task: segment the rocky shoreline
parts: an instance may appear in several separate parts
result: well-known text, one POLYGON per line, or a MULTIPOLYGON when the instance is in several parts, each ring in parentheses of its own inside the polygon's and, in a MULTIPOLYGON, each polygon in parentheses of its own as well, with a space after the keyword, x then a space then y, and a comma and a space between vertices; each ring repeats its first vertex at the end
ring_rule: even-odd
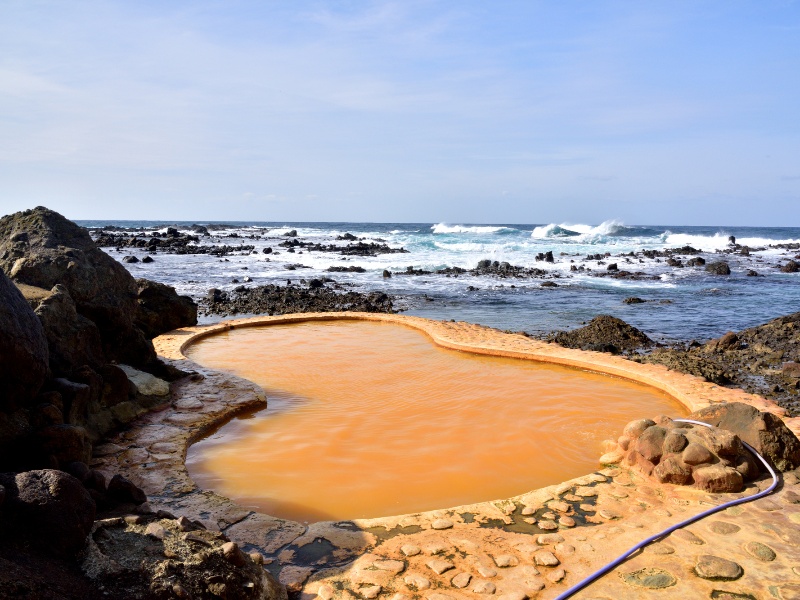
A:
MULTIPOLYGON (((221 315, 260 313, 277 315, 259 319, 356 318, 398 320, 396 299, 382 293, 360 293, 329 279, 212 291, 198 304, 166 285, 132 277, 122 265, 100 250, 87 231, 42 207, 0 218, 0 598, 285 598, 286 593, 318 595, 322 600, 384 597, 445 600, 507 590, 508 600, 537 597, 539 591, 563 588, 583 567, 564 568, 581 539, 566 540, 575 523, 602 525, 620 518, 581 507, 581 490, 595 485, 626 486, 655 472, 662 456, 649 455, 634 437, 608 450, 619 465, 565 486, 481 506, 355 523, 301 525, 257 514, 194 486, 183 465, 186 447, 211 427, 241 411, 265 406, 264 394, 252 384, 193 365, 179 353, 198 314, 221 315), (475 565, 432 547, 457 530, 472 541, 459 551, 475 565), (478 562, 488 572, 528 565, 526 585, 510 585, 519 579, 478 573, 478 562), (303 548, 322 543, 330 557, 323 561, 303 548), (544 554, 517 548, 536 539, 536 547, 554 545, 544 554), (488 522, 503 540, 481 536, 488 522), (421 552, 406 552, 398 544, 402 537, 421 552), (578 504, 560 512, 573 496, 578 504)), ((554 335, 550 344, 473 325, 411 320, 446 347, 506 356, 524 356, 639 379, 666 391, 694 409, 718 402, 743 401, 759 410, 779 415, 797 431, 797 325, 800 313, 706 343, 660 349, 635 328, 603 318, 583 330, 554 335), (775 402, 706 381, 758 391, 775 402), (660 365, 701 376, 705 379, 669 373, 660 365)), ((255 243, 196 245, 215 228, 198 226, 191 235, 173 231, 147 238, 127 231, 98 233, 110 247, 182 254, 219 252, 218 257, 254 251, 255 243)), ((276 246, 286 253, 324 252, 361 256, 405 252, 379 241, 342 236, 342 243, 318 248, 287 232, 276 246)), ((474 270, 444 269, 441 276, 488 275, 503 278, 552 277, 547 271, 482 260, 474 270)), ((711 445, 706 470, 718 464, 728 480, 740 465, 746 490, 761 484, 751 467, 711 445)), ((678 453, 668 477, 682 477, 694 458, 678 453)), ((789 441, 782 448, 787 484, 797 461, 789 441)), ((646 259, 681 261, 687 248, 646 259)), ((602 276, 639 276, 607 264, 602 276)), ((653 421, 644 438, 658 437, 664 423, 653 421)), ((783 519, 794 516, 794 496, 788 494, 783 519)), ((413 267, 384 277, 423 274, 413 267)), ((747 256, 733 241, 728 253, 747 256)), ((798 544, 791 537, 779 554, 798 544)), ((544 252, 544 263, 559 260, 544 252)), ((331 267, 356 272, 359 267, 331 267)))

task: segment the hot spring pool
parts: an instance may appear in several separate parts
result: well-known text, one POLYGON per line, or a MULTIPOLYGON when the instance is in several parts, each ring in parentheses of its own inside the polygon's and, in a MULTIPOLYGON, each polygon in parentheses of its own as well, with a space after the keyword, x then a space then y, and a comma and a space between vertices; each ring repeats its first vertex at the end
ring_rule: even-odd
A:
POLYGON ((478 355, 439 348, 422 332, 397 324, 361 321, 321 321, 241 328, 203 338, 184 351, 187 356, 199 364, 239 375, 260 384, 268 394, 269 408, 234 420, 188 449, 187 466, 196 483, 265 513, 299 521, 338 520, 410 513, 509 497, 597 470, 602 440, 617 437, 628 420, 664 414, 677 417, 688 412, 678 401, 650 387, 614 377, 527 360, 478 355))

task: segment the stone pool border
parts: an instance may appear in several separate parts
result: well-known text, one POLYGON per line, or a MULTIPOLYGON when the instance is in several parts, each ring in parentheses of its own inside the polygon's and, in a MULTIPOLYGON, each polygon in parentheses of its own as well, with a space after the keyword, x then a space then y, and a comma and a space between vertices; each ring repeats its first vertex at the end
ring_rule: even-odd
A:
MULTIPOLYGON (((667 393, 692 411, 716 403, 739 401, 778 415, 800 437, 800 418, 786 418, 786 411, 769 400, 734 389, 723 388, 658 365, 641 364, 608 354, 575 350, 468 323, 439 321, 403 315, 362 313, 309 313, 292 315, 251 317, 173 331, 153 340, 160 358, 182 369, 196 371, 198 375, 172 384, 172 402, 143 417, 96 449, 92 467, 108 473, 121 472, 145 490, 153 507, 188 516, 265 556, 269 568, 296 592, 347 597, 345 580, 369 587, 371 591, 352 591, 363 597, 397 592, 415 560, 399 550, 399 540, 446 539, 456 531, 487 556, 491 548, 513 543, 515 536, 539 540, 549 532, 522 525, 526 515, 534 515, 567 498, 596 498, 621 505, 616 508, 604 508, 606 519, 581 502, 593 531, 620 527, 612 524, 628 509, 643 505, 630 494, 612 493, 621 486, 655 490, 656 495, 679 499, 680 503, 715 503, 714 496, 640 481, 628 471, 615 467, 508 499, 421 513, 342 523, 326 522, 305 525, 254 512, 210 491, 198 489, 189 476, 184 463, 188 446, 238 413, 267 406, 263 390, 247 380, 198 365, 184 356, 182 351, 201 338, 236 328, 318 321, 358 320, 384 322, 409 326, 426 334, 438 346, 472 353, 527 359, 602 373, 642 383, 667 393), (494 522, 500 529, 520 525, 523 530, 503 532, 508 541, 482 542, 479 533, 494 522), (308 549, 319 543, 327 553, 310 567, 308 549), (596 495, 586 488, 598 488, 596 495)), ((580 557, 564 550, 564 542, 552 542, 562 546, 555 565, 543 565, 531 554, 531 569, 547 572, 524 595, 533 596, 538 585, 549 590, 565 587, 616 546, 605 542, 604 552, 580 557)), ((444 597, 476 597, 452 583, 444 597)), ((431 600, 442 591, 428 565, 431 600)), ((423 591, 405 582, 404 593, 419 596, 423 591)), ((498 586, 487 579, 483 591, 471 589, 476 595, 498 586)), ((650 517, 644 529, 670 517, 650 517)), ((498 579, 508 590, 513 578, 506 576, 498 579)), ((575 533, 579 547, 587 538, 575 533)), ((557 527, 555 536, 565 533, 565 526, 557 527)), ((568 529, 571 535, 582 528, 568 529)), ((510 545, 508 556, 516 554, 510 545)))

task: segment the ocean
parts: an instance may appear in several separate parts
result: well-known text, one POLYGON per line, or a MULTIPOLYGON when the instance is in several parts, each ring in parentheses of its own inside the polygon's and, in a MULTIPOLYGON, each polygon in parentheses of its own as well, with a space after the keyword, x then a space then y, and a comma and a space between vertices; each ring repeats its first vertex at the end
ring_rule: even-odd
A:
MULTIPOLYGON (((396 306, 409 314, 435 319, 462 320, 502 329, 535 334, 574 328, 603 313, 619 317, 661 342, 702 341, 800 310, 800 272, 782 272, 780 266, 795 258, 800 262, 800 227, 763 228, 759 227, 633 226, 610 220, 598 225, 561 223, 484 225, 431 223, 197 222, 109 221, 77 221, 88 228, 124 227, 134 229, 141 238, 170 226, 189 233, 192 225, 207 225, 210 236, 200 236, 198 244, 254 245, 254 250, 234 251, 223 258, 206 254, 151 254, 155 262, 124 264, 135 277, 144 277, 174 286, 179 292, 200 299, 211 288, 230 290, 236 287, 329 277, 357 291, 382 291, 397 297, 396 306), (346 256, 333 252, 297 249, 293 254, 277 244, 292 239, 284 234, 296 229, 298 241, 344 246, 355 242, 336 239, 346 234, 408 252, 371 256, 346 256), (404 274, 409 268, 431 272, 450 267, 474 269, 480 260, 488 260, 545 271, 539 275, 519 278, 484 275, 404 274), (714 275, 701 266, 686 266, 687 261, 698 255, 708 263, 721 260, 729 263, 731 275, 714 275), (668 265, 667 258, 651 252, 690 246, 701 253, 676 252, 673 256, 682 266, 668 265), (631 277, 610 277, 609 264, 638 275, 631 277), (365 272, 327 272, 332 267, 362 267, 365 272), (639 297, 646 302, 625 305, 624 298, 639 297), (553 263, 541 259, 547 251, 553 254, 553 263), (391 279, 383 276, 384 269, 393 272, 391 279), (263 250, 269 246, 274 252, 265 256, 263 250), (732 246, 729 237, 734 236, 738 246, 732 246), (557 284, 542 288, 543 281, 557 284)), ((103 248, 118 261, 128 255, 144 257, 146 249, 103 248)))

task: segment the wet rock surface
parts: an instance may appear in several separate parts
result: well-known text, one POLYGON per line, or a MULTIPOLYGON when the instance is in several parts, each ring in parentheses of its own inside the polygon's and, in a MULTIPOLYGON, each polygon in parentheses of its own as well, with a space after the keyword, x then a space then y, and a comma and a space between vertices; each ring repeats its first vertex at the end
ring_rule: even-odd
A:
POLYGON ((268 285, 253 287, 241 287, 229 292, 212 289, 208 295, 200 304, 200 310, 205 314, 223 315, 252 314, 278 315, 295 313, 352 311, 389 313, 394 312, 393 299, 385 293, 379 292, 364 293, 339 289, 326 285, 320 280, 313 279, 305 285, 268 285))
POLYGON ((764 324, 737 332, 730 332, 705 344, 691 344, 687 347, 657 348, 651 353, 634 359, 649 364, 662 364, 674 370, 702 377, 714 383, 737 387, 773 400, 788 410, 791 415, 800 415, 800 387, 795 366, 800 360, 800 313, 794 313, 770 321, 764 324))
POLYGON ((571 348, 609 352, 613 354, 628 353, 651 347, 655 344, 649 337, 639 330, 618 318, 607 315, 603 315, 593 318, 586 326, 570 331, 552 333, 547 339, 567 348, 571 348))

